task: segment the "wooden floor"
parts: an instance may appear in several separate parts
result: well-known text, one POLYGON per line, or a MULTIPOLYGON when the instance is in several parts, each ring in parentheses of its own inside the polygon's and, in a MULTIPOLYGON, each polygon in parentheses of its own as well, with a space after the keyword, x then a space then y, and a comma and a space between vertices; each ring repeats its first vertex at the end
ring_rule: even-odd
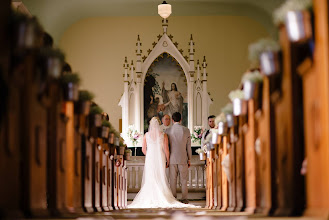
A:
MULTIPOLYGON (((100 213, 91 214, 87 214, 80 216, 60 218, 52 218, 52 220, 66 219, 69 220, 105 220, 118 219, 122 220, 131 219, 136 219, 140 220, 145 219, 155 219, 159 220, 163 219, 184 220, 211 220, 215 219, 228 220, 262 220, 260 219, 269 220, 322 220, 325 218, 304 217, 270 217, 259 215, 250 215, 245 212, 226 212, 215 210, 211 210, 204 208, 189 208, 185 209, 132 209, 118 210, 100 213)), ((190 201, 190 204, 192 204, 204 207, 206 201, 190 201)))

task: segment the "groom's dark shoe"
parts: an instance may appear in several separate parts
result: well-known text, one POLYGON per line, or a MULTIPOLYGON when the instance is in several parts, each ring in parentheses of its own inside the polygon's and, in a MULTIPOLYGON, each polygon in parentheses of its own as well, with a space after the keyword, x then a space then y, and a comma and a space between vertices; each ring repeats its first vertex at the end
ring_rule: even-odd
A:
POLYGON ((190 202, 186 199, 185 199, 181 201, 182 203, 187 204, 190 202))

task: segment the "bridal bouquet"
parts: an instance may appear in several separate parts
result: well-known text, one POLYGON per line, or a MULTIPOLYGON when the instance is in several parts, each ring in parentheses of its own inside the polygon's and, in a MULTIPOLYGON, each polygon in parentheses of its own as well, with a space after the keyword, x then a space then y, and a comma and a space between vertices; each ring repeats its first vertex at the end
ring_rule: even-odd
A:
POLYGON ((134 127, 133 125, 130 125, 128 128, 127 136, 133 145, 135 148, 135 146, 139 141, 139 140, 142 136, 134 127))
POLYGON ((202 126, 194 126, 194 129, 192 134, 192 138, 193 142, 199 142, 199 144, 201 144, 202 134, 202 130, 203 132, 202 126))

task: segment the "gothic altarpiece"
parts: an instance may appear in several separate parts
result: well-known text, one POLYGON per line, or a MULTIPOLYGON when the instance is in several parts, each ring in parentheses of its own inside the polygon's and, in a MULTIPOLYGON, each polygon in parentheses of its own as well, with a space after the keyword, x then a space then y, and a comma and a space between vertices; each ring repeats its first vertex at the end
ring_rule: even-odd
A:
MULTIPOLYGON (((177 111, 182 114, 182 124, 189 128, 192 133, 194 126, 200 126, 207 127, 207 119, 209 112, 209 107, 212 101, 207 90, 207 74, 206 69, 207 65, 205 56, 202 63, 195 64, 194 56, 195 52, 193 39, 191 34, 189 45, 189 56, 183 56, 183 50, 178 48, 178 43, 173 41, 173 35, 167 35, 168 20, 162 20, 163 34, 158 36, 158 42, 153 42, 153 49, 148 50, 148 56, 142 56, 140 37, 138 35, 136 46, 136 58, 135 66, 132 60, 130 66, 126 57, 124 64, 124 92, 118 105, 122 107, 122 133, 126 143, 129 147, 133 146, 131 142, 127 136, 128 128, 133 127, 140 133, 144 134, 147 130, 149 120, 154 116, 161 118, 164 114, 171 114, 177 111)), ((199 145, 199 143, 192 143, 193 147, 199 145)), ((135 145, 141 147, 141 141, 135 145)))

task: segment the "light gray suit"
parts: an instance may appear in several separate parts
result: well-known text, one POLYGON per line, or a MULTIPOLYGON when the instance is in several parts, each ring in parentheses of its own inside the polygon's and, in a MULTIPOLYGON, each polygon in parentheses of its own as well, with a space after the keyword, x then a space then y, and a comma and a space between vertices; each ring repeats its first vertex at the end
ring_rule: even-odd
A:
POLYGON ((173 195, 177 198, 177 176, 179 171, 180 176, 180 180, 182 187, 182 198, 183 200, 187 199, 188 189, 187 190, 188 167, 188 160, 191 160, 192 156, 190 131, 189 129, 177 123, 174 124, 174 125, 166 130, 169 139, 170 159, 170 165, 169 169, 170 175, 170 185, 173 195))

